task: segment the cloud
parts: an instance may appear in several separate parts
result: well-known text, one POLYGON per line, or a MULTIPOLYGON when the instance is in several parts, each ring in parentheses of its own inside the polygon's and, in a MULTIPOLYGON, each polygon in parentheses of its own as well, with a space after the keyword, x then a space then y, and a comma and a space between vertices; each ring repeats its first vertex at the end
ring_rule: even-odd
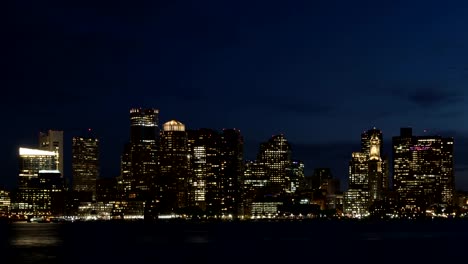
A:
POLYGON ((393 94, 418 107, 424 109, 441 108, 462 102, 464 99, 464 94, 460 91, 450 90, 444 87, 434 86, 421 86, 415 89, 412 89, 409 87, 393 90, 393 94))

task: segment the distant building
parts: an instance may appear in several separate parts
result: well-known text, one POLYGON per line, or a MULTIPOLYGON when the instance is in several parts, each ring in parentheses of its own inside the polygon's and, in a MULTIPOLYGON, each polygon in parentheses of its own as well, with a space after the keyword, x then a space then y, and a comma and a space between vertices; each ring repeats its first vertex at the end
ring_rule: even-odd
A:
POLYGON ((96 195, 96 181, 99 177, 99 139, 92 137, 73 137, 72 142, 72 164, 73 186, 73 190, 87 192, 91 192, 93 197, 97 196, 96 195))
POLYGON ((369 188, 368 169, 367 158, 365 154, 361 152, 352 152, 352 158, 349 164, 349 172, 348 189, 344 195, 344 213, 349 216, 354 217, 362 217, 368 214, 369 200, 369 188))
POLYGON ((305 166, 303 162, 298 160, 292 160, 291 165, 290 187, 291 193, 295 193, 300 190, 304 182, 304 178, 305 178, 304 172, 305 166))
POLYGON ((291 187, 291 162, 292 164, 291 155, 291 146, 283 134, 279 135, 272 136, 267 142, 261 144, 257 158, 257 162, 264 166, 267 171, 268 177, 269 175, 268 188, 271 193, 277 195, 288 193, 292 193, 294 191, 291 187))
POLYGON ((242 194, 241 190, 242 186, 242 176, 244 168, 244 140, 239 130, 235 129, 222 129, 220 146, 221 162, 221 179, 220 183, 222 199, 221 215, 226 216, 232 216, 234 219, 243 214, 242 198, 242 194))
POLYGON ((388 172, 388 161, 387 157, 382 155, 383 149, 383 136, 382 131, 375 128, 365 131, 361 135, 361 151, 352 153, 352 158, 349 164, 349 172, 348 189, 344 194, 344 214, 351 217, 364 217, 369 215, 369 208, 376 203, 380 204, 385 200, 385 196, 388 192, 389 175, 388 172))
POLYGON ((326 191, 328 182, 329 179, 333 179, 333 175, 330 168, 315 168, 312 176, 310 180, 310 187, 312 190, 325 189, 326 191))
POLYGON ((117 184, 117 179, 115 178, 98 178, 96 182, 96 201, 98 202, 102 202, 107 203, 113 201, 120 200, 119 198, 117 184))
POLYGON ((58 169, 64 178, 64 142, 63 131, 51 130, 46 131, 48 132, 39 132, 39 149, 47 151, 55 152, 57 157, 56 161, 57 165, 57 171, 58 169))
POLYGON ((215 214, 220 213, 221 209, 221 203, 222 199, 220 187, 221 169, 221 163, 220 146, 221 138, 218 132, 212 129, 202 128, 204 129, 192 130, 187 131, 188 135, 188 146, 190 153, 190 163, 192 174, 192 179, 190 185, 191 190, 190 199, 191 205, 215 214))
POLYGON ((454 141, 452 137, 432 136, 413 136, 411 128, 401 128, 400 132, 400 136, 393 137, 393 178, 394 189, 399 196, 400 208, 405 211, 416 212, 423 212, 430 206, 436 204, 454 205, 454 166, 453 149, 454 141))
POLYGON ((156 182, 159 190, 158 198, 160 202, 159 207, 162 213, 173 213, 180 209, 189 205, 190 189, 190 184, 191 180, 189 154, 188 143, 188 136, 185 129, 185 125, 180 122, 172 119, 171 121, 164 123, 160 141, 159 158, 160 173, 156 182))
POLYGON ((59 170, 57 170, 58 163, 56 162, 58 158, 58 153, 54 151, 47 151, 35 149, 23 148, 19 148, 19 171, 18 188, 13 195, 11 212, 18 217, 25 218, 35 216, 49 216, 63 213, 63 203, 64 181, 59 170))
POLYGON ((155 188, 154 183, 156 181, 158 170, 157 158, 159 134, 159 110, 151 108, 146 109, 138 108, 132 108, 130 111, 130 140, 125 146, 121 158, 121 178, 119 189, 124 199, 137 200, 145 201, 154 197, 155 188))
POLYGON ((10 192, 7 191, 3 189, 0 189, 0 218, 5 218, 9 216, 9 214, 11 203, 10 192))
POLYGON ((259 163, 255 161, 245 161, 245 167, 243 177, 243 184, 242 191, 243 201, 244 215, 252 215, 252 203, 257 200, 265 194, 269 179, 265 165, 259 163))

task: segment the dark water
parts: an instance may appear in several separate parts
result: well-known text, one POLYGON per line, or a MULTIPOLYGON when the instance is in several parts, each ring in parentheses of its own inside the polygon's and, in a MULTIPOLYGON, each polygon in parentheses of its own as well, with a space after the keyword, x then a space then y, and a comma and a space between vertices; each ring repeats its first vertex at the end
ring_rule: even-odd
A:
POLYGON ((155 224, 133 223, 112 223, 114 222, 61 224, 17 223, 0 225, 2 252, 6 252, 1 259, 0 263, 290 263, 294 262, 311 263, 431 263, 465 259, 467 254, 466 243, 468 243, 468 221, 407 222, 375 223, 353 222, 279 222, 199 223, 161 223, 155 224))

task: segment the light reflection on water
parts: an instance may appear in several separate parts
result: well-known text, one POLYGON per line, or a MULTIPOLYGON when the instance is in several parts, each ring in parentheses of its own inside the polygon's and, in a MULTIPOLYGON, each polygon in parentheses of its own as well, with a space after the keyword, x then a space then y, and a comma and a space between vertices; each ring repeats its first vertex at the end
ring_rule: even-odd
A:
MULTIPOLYGON (((309 249, 313 248, 323 256, 330 256, 339 251, 346 255, 364 249, 381 254, 387 254, 387 248, 391 247, 404 253, 411 253, 414 243, 424 247, 427 252, 440 252, 444 260, 449 257, 455 258, 464 255, 463 242, 468 239, 468 223, 430 224, 411 225, 407 224, 353 225, 353 223, 283 223, 267 224, 259 223, 215 224, 165 223, 151 225, 108 222, 110 223, 81 223, 65 224, 43 223, 15 223, 8 226, 9 239, 1 242, 8 242, 8 253, 12 258, 7 262, 0 258, 0 264, 9 263, 65 263, 69 264, 88 263, 184 263, 191 262, 195 259, 205 263, 219 263, 219 259, 229 256, 234 262, 243 262, 246 258, 255 262, 266 263, 291 262, 290 257, 296 255, 298 259, 308 256, 309 249), (233 249, 241 247, 254 250, 245 251, 247 255, 233 253, 233 249), (347 247, 332 247, 328 245, 338 243, 347 247), (317 246, 317 241, 323 242, 317 246)), ((418 261, 432 263, 433 255, 417 255, 418 261)), ((341 259, 337 258, 335 263, 341 263, 341 259)), ((0 229, 0 239, 4 237, 0 229)), ((385 264, 394 262, 390 259, 385 264)))
POLYGON ((11 255, 11 259, 10 263, 55 263, 58 259, 58 250, 62 243, 57 225, 53 224, 27 223, 14 223, 11 227, 11 234, 9 242, 9 246, 11 255))
POLYGON ((61 238, 59 236, 56 225, 52 224, 28 223, 19 223, 13 225, 13 231, 12 236, 10 240, 10 246, 17 247, 51 247, 60 246, 62 242, 61 238))

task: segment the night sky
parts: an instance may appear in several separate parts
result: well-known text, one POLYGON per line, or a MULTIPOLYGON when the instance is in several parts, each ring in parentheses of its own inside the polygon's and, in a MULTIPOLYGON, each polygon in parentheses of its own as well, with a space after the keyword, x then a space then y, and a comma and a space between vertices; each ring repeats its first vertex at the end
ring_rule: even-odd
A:
POLYGON ((190 129, 205 128, 239 128, 244 136, 246 160, 255 158, 259 143, 267 140, 274 134, 283 133, 292 144, 293 157, 305 161, 307 175, 316 167, 331 167, 334 175, 344 181, 347 177, 348 164, 352 151, 359 151, 360 133, 375 126, 384 132, 385 153, 390 153, 391 137, 398 135, 400 127, 412 126, 415 135, 438 134, 455 137, 456 188, 468 190, 468 106, 465 101, 468 84, 468 1, 462 1, 239 1, 93 1, 8 1, 2 12, 2 72, 0 81, 3 136, 0 147, 1 170, 0 185, 15 186, 17 175, 17 154, 19 146, 36 146, 39 132, 51 129, 64 130, 66 142, 65 173, 71 175, 71 137, 91 128, 101 141, 102 177, 116 177, 119 173, 119 160, 124 144, 129 138, 129 109, 133 107, 151 107, 160 109, 160 124, 172 119, 180 120, 190 129))

